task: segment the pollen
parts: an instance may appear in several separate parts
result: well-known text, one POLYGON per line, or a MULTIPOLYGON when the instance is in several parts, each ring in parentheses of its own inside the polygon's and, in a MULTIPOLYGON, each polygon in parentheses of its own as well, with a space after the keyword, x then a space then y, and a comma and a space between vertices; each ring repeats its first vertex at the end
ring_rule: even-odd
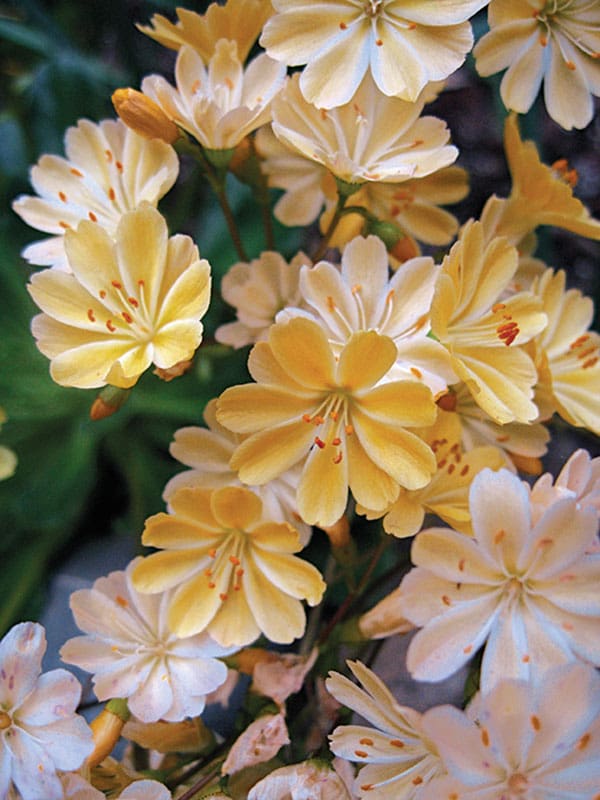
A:
POLYGON ((123 172, 123 165, 120 161, 116 161, 115 164, 115 165, 119 172, 123 172))
POLYGON ((107 328, 111 333, 116 331, 116 327, 113 323, 111 319, 108 319, 105 324, 107 328))
POLYGON ((355 750, 355 755, 360 758, 366 758, 368 757, 368 753, 366 751, 360 750, 355 750))
POLYGON ((66 203, 67 201, 67 197, 65 193, 61 191, 59 191, 58 194, 59 197, 62 202, 66 203))
POLYGON ((115 596, 115 602, 120 606, 123 608, 127 608, 129 604, 127 600, 120 595, 115 596))
POLYGON ((532 715, 530 718, 530 722, 532 727, 534 731, 538 732, 541 728, 541 724, 540 719, 536 715, 532 715))
POLYGON ((90 322, 95 322, 96 320, 93 310, 91 308, 87 310, 87 316, 90 322))
POLYGON ((372 739, 365 737, 359 740, 359 744, 365 745, 372 746, 374 743, 372 739))
POLYGON ((75 168, 71 168, 70 173, 77 177, 83 178, 84 176, 84 174, 79 170, 75 168))
POLYGON ((71 227, 72 226, 68 223, 64 221, 59 221, 59 226, 66 230, 70 229, 71 227))
POLYGON ((110 200, 114 202, 116 198, 116 194, 114 189, 111 186, 108 191, 108 196, 110 200))
POLYGON ((383 45, 383 41, 381 39, 377 39, 375 42, 376 45, 380 47, 383 45))
POLYGON ((423 778, 420 776, 416 776, 412 781, 413 785, 417 786, 423 783, 423 778))
POLYGON ((320 449, 324 449, 326 447, 326 443, 321 439, 319 437, 315 437, 314 442, 320 449))
POLYGON ((421 371, 417 368, 416 367, 412 367, 411 366, 410 371, 416 378, 421 379, 422 379, 423 375, 421 371))
POLYGON ((565 66, 570 70, 574 71, 576 70, 576 66, 573 61, 567 60, 565 62, 565 66))
POLYGON ((483 728, 482 727, 481 734, 481 740, 482 742, 485 747, 489 747, 490 743, 489 733, 488 733, 487 729, 483 728))
POLYGON ((398 739, 391 739, 389 743, 393 746, 399 748, 404 748, 405 746, 404 742, 398 739))
POLYGON ((347 24, 343 21, 339 23, 339 28, 342 30, 346 30, 347 28, 347 24))
POLYGON ((354 429, 352 425, 351 424, 347 424, 345 427, 345 432, 347 435, 351 435, 354 433, 354 429))
POLYGON ((589 743, 591 739, 591 734, 588 732, 583 735, 578 741, 576 745, 577 749, 582 750, 586 748, 589 743))

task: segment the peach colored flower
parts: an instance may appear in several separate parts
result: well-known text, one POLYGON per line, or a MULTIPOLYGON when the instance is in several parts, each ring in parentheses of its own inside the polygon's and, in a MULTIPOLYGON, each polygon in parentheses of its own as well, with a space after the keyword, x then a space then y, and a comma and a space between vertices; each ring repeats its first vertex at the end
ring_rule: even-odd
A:
POLYGON ((159 513, 147 519, 142 541, 145 545, 161 548, 162 552, 150 554, 134 568, 133 583, 139 592, 156 593, 177 587, 169 603, 168 624, 177 636, 188 636, 204 631, 224 647, 249 645, 261 632, 273 642, 288 643, 303 634, 305 626, 304 599, 311 605, 319 604, 325 586, 317 568, 293 555, 301 549, 297 531, 286 523, 278 523, 265 519, 261 499, 247 488, 225 487, 215 490, 182 488, 171 497, 172 514, 159 513))
POLYGON ((587 0, 491 0, 488 9, 489 32, 480 39, 474 49, 477 71, 485 77, 507 68, 500 86, 500 94, 506 107, 520 113, 528 113, 544 82, 544 100, 549 116, 565 129, 584 128, 591 122, 594 112, 593 95, 600 96, 600 67, 598 60, 600 49, 599 15, 596 3, 587 0))
POLYGON ((210 266, 206 260, 200 260, 197 248, 189 237, 180 235, 169 238, 166 223, 160 213, 148 204, 124 214, 113 237, 92 221, 82 221, 77 230, 66 233, 66 248, 72 274, 50 269, 33 275, 28 290, 44 313, 34 318, 32 328, 38 347, 51 361, 50 371, 54 380, 61 385, 92 389, 108 384, 124 388, 131 387, 152 363, 163 370, 191 358, 202 339, 202 317, 208 308, 210 289, 210 266))
POLYGON ((297 317, 271 327, 268 342, 257 343, 250 355, 249 370, 258 383, 230 387, 217 401, 217 417, 222 424, 237 432, 251 435, 237 447, 231 462, 241 480, 253 484, 264 484, 300 461, 304 465, 297 492, 298 511, 306 523, 322 525, 333 525, 345 511, 349 487, 357 501, 375 509, 383 508, 397 496, 399 485, 417 488, 427 483, 435 469, 435 460, 431 448, 406 428, 432 424, 436 411, 429 389, 416 381, 396 381, 378 385, 395 361, 396 348, 392 340, 373 331, 361 331, 353 334, 343 348, 337 360, 324 331, 316 322, 307 318, 297 317))
POLYGON ((177 8, 178 23, 174 24, 161 14, 153 15, 150 26, 137 25, 139 30, 168 48, 178 50, 184 45, 189 45, 197 51, 205 62, 208 62, 214 53, 217 42, 221 39, 228 39, 236 42, 240 61, 244 61, 260 33, 265 22, 274 13, 269 0, 228 0, 224 5, 214 2, 210 4, 204 14, 183 8, 177 8))
POLYGON ((281 747, 290 743, 284 715, 280 713, 275 715, 269 714, 261 716, 249 725, 233 744, 221 769, 222 775, 231 775, 247 767, 268 761, 276 756, 281 747))
POLYGON ((323 108, 331 108, 348 102, 366 73, 371 75, 380 93, 413 102, 427 83, 444 79, 458 68, 471 48, 473 39, 468 19, 486 4, 488 0, 442 0, 433 6, 426 0, 417 0, 407 3, 402 0, 340 0, 334 3, 309 0, 272 0, 276 13, 266 24, 260 42, 271 56, 291 66, 306 64, 301 80, 302 93, 310 103, 323 108))
POLYGON ((532 360, 520 346, 528 341, 545 327, 547 321, 539 300, 530 293, 521 292, 499 302, 518 267, 518 252, 503 238, 495 238, 486 243, 482 224, 471 220, 464 227, 459 240, 444 259, 431 307, 431 328, 434 335, 450 351, 452 368, 467 385, 476 403, 497 423, 533 421, 539 413, 532 400, 537 374, 532 360))
POLYGON ((54 155, 43 155, 31 171, 31 183, 39 196, 20 195, 13 203, 13 208, 30 226, 54 235, 50 238, 28 245, 21 255, 33 264, 55 266, 68 271, 63 238, 65 231, 75 228, 82 219, 88 219, 98 223, 113 237, 123 214, 136 208, 144 201, 156 206, 161 197, 167 193, 176 180, 179 166, 176 154, 172 147, 159 140, 147 140, 130 130, 119 120, 105 120, 97 124, 84 119, 75 126, 68 128, 65 137, 66 158, 54 155))
POLYGON ((351 796, 342 779, 325 761, 319 761, 315 759, 279 768, 273 771, 253 786, 248 795, 248 800, 352 800, 351 796))
POLYGON ((271 119, 271 101, 283 85, 285 74, 284 68, 264 54, 258 56, 244 69, 238 56, 236 42, 221 38, 216 44, 215 51, 206 68, 200 55, 190 46, 184 44, 179 50, 175 69, 176 89, 160 75, 145 76, 141 87, 143 92, 161 108, 169 118, 198 141, 204 148, 218 150, 234 148, 244 137, 271 119))
POLYGON ((430 174, 454 162, 458 154, 457 148, 448 144, 450 134, 443 120, 430 116, 420 116, 424 103, 424 98, 414 103, 381 94, 370 77, 366 76, 349 102, 330 111, 319 110, 305 100, 300 91, 299 77, 296 73, 273 101, 273 131, 278 138, 304 156, 323 165, 335 176, 349 183, 361 183, 365 181, 380 181, 393 183, 430 174))

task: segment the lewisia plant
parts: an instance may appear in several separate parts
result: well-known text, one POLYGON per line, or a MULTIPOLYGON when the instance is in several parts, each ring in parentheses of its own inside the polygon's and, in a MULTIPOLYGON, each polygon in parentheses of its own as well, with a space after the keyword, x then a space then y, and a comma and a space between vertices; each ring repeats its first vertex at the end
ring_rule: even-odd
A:
MULTIPOLYGON (((123 477, 159 476, 157 493, 135 493, 137 556, 74 590, 69 605, 80 634, 63 642, 61 660, 89 675, 82 704, 79 680, 63 668, 41 672, 46 633, 39 623, 16 621, 0 642, 0 800, 201 800, 600 800, 600 457, 600 336, 593 328, 594 302, 576 282, 581 267, 552 248, 557 228, 592 249, 600 238, 600 222, 577 194, 577 172, 562 157, 547 165, 517 115, 527 113, 542 85, 546 107, 536 110, 540 131, 589 125, 600 88, 600 3, 581 0, 412 0, 272 0, 225 0, 200 13, 182 8, 137 23, 161 58, 171 50, 175 75, 146 75, 139 90, 123 86, 112 95, 118 119, 80 120, 65 133, 65 155, 42 155, 30 173, 34 194, 18 196, 12 207, 25 222, 48 236, 22 250, 32 272, 27 289, 37 308, 30 329, 52 380, 70 397, 91 389, 91 429, 105 429, 106 451, 124 453, 123 477), (490 140, 459 148, 440 112, 453 97, 454 118, 472 126, 457 94, 480 77, 464 62, 474 47, 476 69, 483 76, 506 70, 499 91, 509 116, 485 118, 490 140), (486 146, 499 151, 502 135, 510 183, 487 186, 478 200, 449 212, 483 173, 476 160, 486 146)), ((21 469, 11 451, 2 479, 21 469)))

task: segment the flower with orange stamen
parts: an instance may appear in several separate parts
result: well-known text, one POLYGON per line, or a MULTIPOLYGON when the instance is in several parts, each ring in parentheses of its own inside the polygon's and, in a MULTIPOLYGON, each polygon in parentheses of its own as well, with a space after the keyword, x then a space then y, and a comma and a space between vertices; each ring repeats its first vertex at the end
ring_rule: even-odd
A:
POLYGON ((345 510, 349 488, 357 500, 370 508, 383 509, 396 498, 399 487, 418 488, 426 484, 435 470, 435 458, 430 448, 408 428, 432 424, 437 413, 430 390, 416 381, 394 381, 378 385, 396 359, 396 348, 392 340, 373 331, 359 331, 351 336, 337 358, 324 331, 318 323, 305 317, 297 317, 271 327, 268 342, 256 344, 249 358, 249 371, 258 383, 231 387, 222 394, 217 403, 217 419, 228 428, 251 435, 237 447, 231 461, 241 480, 253 484, 266 483, 298 462, 304 463, 297 494, 298 511, 306 523, 324 526, 335 524, 345 510))
POLYGON ((137 564, 133 572, 133 585, 142 593, 155 593, 175 589, 169 603, 168 624, 177 636, 188 636, 205 631, 222 646, 245 646, 262 634, 276 643, 289 643, 304 633, 305 615, 301 600, 315 606, 320 602, 325 586, 317 568, 294 555, 301 547, 297 531, 290 524, 273 522, 265 518, 261 499, 249 489, 240 487, 224 487, 219 489, 181 488, 170 499, 171 514, 160 513, 147 520, 142 539, 144 544, 162 549, 137 564))

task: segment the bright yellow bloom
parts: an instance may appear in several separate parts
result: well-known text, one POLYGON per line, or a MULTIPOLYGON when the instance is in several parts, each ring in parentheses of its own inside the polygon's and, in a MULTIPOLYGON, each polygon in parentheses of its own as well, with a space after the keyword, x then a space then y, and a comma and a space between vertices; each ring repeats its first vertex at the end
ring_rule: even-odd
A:
POLYGON ((505 151, 512 178, 512 190, 508 199, 500 199, 494 195, 489 198, 482 213, 481 220, 485 228, 487 237, 504 236, 521 249, 521 240, 541 225, 553 225, 596 240, 600 239, 600 222, 592 217, 586 207, 572 194, 577 178, 576 172, 569 170, 566 161, 557 161, 552 167, 542 164, 535 142, 521 140, 516 115, 509 115, 505 122, 504 141, 505 151))
POLYGON ((487 76, 508 68, 501 82, 500 91, 505 107, 521 113, 527 113, 536 99, 543 80, 545 105, 550 116, 565 129, 584 128, 591 122, 594 112, 593 95, 600 96, 600 15, 597 2, 588 0, 491 0, 488 10, 489 32, 479 41, 474 49, 477 69, 481 75, 487 76))
POLYGON ((598 396, 600 389, 600 335, 589 329, 593 319, 594 307, 591 298, 583 296, 578 289, 565 289, 566 278, 563 270, 556 273, 549 269, 533 286, 535 294, 541 298, 544 310, 548 316, 548 326, 534 341, 535 358, 540 377, 536 398, 543 416, 547 417, 556 411, 571 424, 585 427, 600 435, 600 406, 598 396))
POLYGON ((416 381, 395 381, 377 385, 396 360, 396 348, 392 340, 373 331, 360 331, 352 335, 336 359, 326 334, 318 323, 303 317, 297 317, 271 327, 269 341, 256 344, 249 358, 249 371, 258 383, 230 387, 218 400, 217 417, 222 424, 236 432, 251 434, 235 451, 231 463, 242 481, 252 484, 264 484, 298 462, 304 464, 297 492, 298 510, 305 522, 322 526, 334 524, 345 511, 349 487, 358 502, 374 509, 383 509, 396 498, 399 487, 420 488, 428 482, 436 467, 433 452, 420 438, 406 428, 433 424, 437 412, 430 390, 416 381))
POLYGON ((178 636, 184 637, 205 631, 222 646, 244 646, 263 634, 272 641, 287 644, 304 633, 305 615, 301 600, 314 606, 320 602, 326 585, 315 567, 293 555, 301 549, 297 531, 287 523, 275 523, 264 518, 261 499, 247 488, 225 487, 219 489, 181 488, 170 500, 171 514, 160 513, 147 519, 142 541, 145 545, 161 548, 162 552, 152 554, 137 565, 133 573, 133 582, 139 592, 155 593, 176 587, 168 612, 168 624, 178 636))
POLYGON ((65 135, 66 158, 45 154, 31 170, 31 183, 39 196, 20 195, 13 203, 13 210, 32 227, 53 235, 49 238, 27 245, 22 254, 29 262, 39 265, 52 265, 68 271, 68 266, 64 249, 64 235, 67 230, 74 229, 83 218, 97 223, 113 236, 123 214, 146 202, 156 206, 163 195, 167 193, 177 178, 179 163, 174 149, 162 141, 144 139, 119 120, 104 120, 98 124, 81 119, 77 125, 69 128, 65 135))
POLYGON ((448 143, 450 136, 447 126, 442 120, 431 116, 420 116, 426 97, 414 103, 381 94, 370 75, 366 75, 349 102, 330 111, 320 110, 306 101, 300 90, 299 77, 296 73, 289 81, 273 102, 273 131, 279 139, 306 157, 323 165, 335 176, 349 183, 371 181, 395 183, 412 178, 423 177, 455 162, 458 150, 448 143))
POLYGON ((272 0, 277 13, 266 24, 260 43, 272 57, 291 66, 307 64, 301 78, 302 93, 310 103, 322 108, 332 108, 348 102, 366 73, 371 75, 381 93, 413 102, 427 83, 445 79, 461 65, 473 42, 472 32, 467 20, 486 4, 489 0, 441 0, 433 4, 428 0, 340 0, 334 2, 307 0, 272 0))
POLYGON ((206 67, 198 53, 188 45, 182 46, 178 53, 175 70, 176 88, 159 75, 151 75, 144 78, 141 86, 143 93, 156 103, 173 122, 196 139, 204 148, 218 150, 234 148, 246 135, 271 120, 271 101, 283 84, 285 76, 284 68, 264 54, 257 56, 244 71, 234 40, 221 39, 216 43, 215 51, 206 67))
POLYGON ((164 16, 156 14, 152 17, 150 26, 137 25, 138 29, 166 47, 177 50, 184 45, 189 45, 197 51, 204 61, 208 62, 214 53, 216 44, 220 38, 236 41, 240 61, 244 61, 257 38, 265 22, 274 12, 269 0, 228 0, 223 6, 216 2, 211 3, 203 15, 184 8, 177 8, 178 22, 174 24, 164 16))
POLYGON ((447 347, 452 357, 452 368, 468 386, 475 400, 495 421, 503 424, 512 421, 529 422, 537 418, 538 410, 532 400, 537 375, 533 362, 520 346, 541 331, 546 323, 546 315, 541 312, 541 302, 530 293, 522 292, 500 301, 518 266, 518 252, 503 238, 495 238, 486 245, 482 223, 468 221, 459 239, 443 262, 431 307, 431 329, 436 338, 447 347))
POLYGON ((89 221, 82 221, 76 231, 67 231, 65 244, 72 275, 52 268, 33 275, 28 289, 34 300, 44 313, 34 318, 32 328, 38 347, 51 361, 51 376, 60 385, 94 389, 109 384, 123 388, 131 387, 152 363, 165 370, 179 362, 190 359, 201 342, 203 329, 201 319, 208 307, 210 291, 210 266, 206 260, 200 260, 197 248, 189 237, 180 235, 169 238, 166 223, 160 213, 147 203, 123 216, 113 239, 101 226, 89 221))
MULTIPOLYGON (((384 531, 395 536, 406 537, 414 535, 421 529, 426 513, 435 514, 456 530, 471 534, 471 522, 468 499, 469 489, 473 479, 485 466, 495 470, 505 466, 505 458, 498 448, 490 446, 476 448, 464 453, 461 443, 461 424, 457 415, 440 410, 437 422, 422 435, 424 439, 431 447, 437 459, 437 470, 429 484, 421 489, 413 491, 401 489, 398 498, 385 514, 383 522, 384 531)), ((356 510, 369 518, 380 517, 359 506, 356 510)))

